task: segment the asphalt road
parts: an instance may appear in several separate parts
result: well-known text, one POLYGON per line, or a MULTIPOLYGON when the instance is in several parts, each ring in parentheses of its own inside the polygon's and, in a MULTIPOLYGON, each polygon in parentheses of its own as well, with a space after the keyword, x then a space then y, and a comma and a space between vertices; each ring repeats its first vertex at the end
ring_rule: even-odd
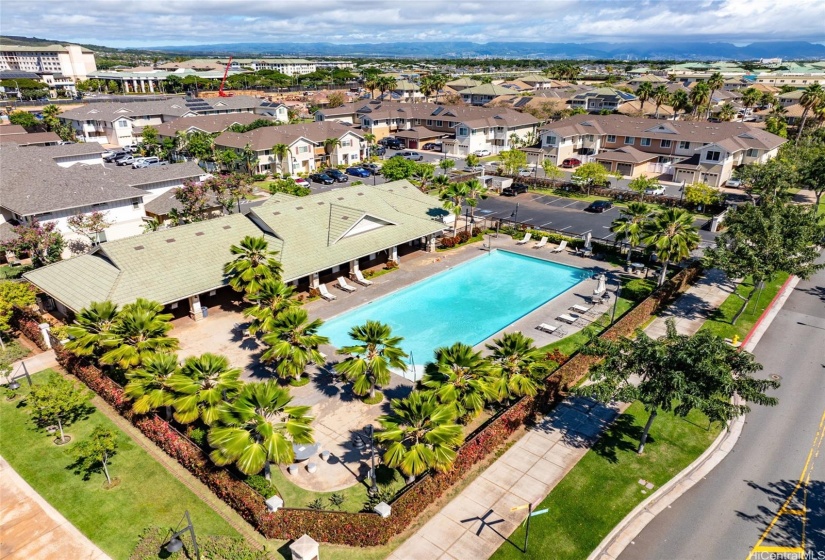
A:
MULTIPOLYGON (((772 393, 780 399, 777 408, 755 407, 748 416, 742 435, 731 453, 703 480, 675 502, 671 508, 655 518, 620 556, 619 560, 686 559, 744 560, 799 480, 825 411, 825 270, 811 280, 800 282, 753 352, 765 368, 761 375, 776 374, 782 376, 782 386, 772 393)), ((825 444, 813 462, 807 499, 808 519, 805 533, 808 555, 804 558, 825 559, 825 444)), ((787 515, 781 517, 762 546, 799 546, 801 541, 801 523, 799 517, 787 515)), ((765 554, 754 556, 756 560, 780 560, 791 557, 765 554)), ((794 500, 789 509, 802 508, 801 500, 794 500)))

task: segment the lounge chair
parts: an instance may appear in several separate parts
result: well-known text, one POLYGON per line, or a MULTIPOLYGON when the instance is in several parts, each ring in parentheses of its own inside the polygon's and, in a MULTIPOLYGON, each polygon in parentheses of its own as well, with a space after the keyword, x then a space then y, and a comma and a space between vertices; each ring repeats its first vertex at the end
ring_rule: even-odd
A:
POLYGON ((343 276, 337 278, 338 287, 343 290, 349 293, 356 291, 356 288, 348 284, 343 276))
POLYGON ((334 301, 337 297, 329 292, 325 284, 319 284, 318 291, 319 289, 320 296, 324 299, 328 301, 334 301))
POLYGON ((529 242, 532 234, 529 231, 522 240, 517 241, 517 245, 521 245, 525 244, 529 242))
POLYGON ((369 286, 373 284, 373 282, 364 278, 363 274, 359 268, 354 271, 355 281, 358 283, 364 286, 369 286))
POLYGON ((577 318, 567 314, 561 314, 555 319, 561 321, 570 324, 576 323, 575 322, 579 319, 577 318))
POLYGON ((593 307, 588 307, 583 305, 577 304, 570 307, 569 308, 570 310, 575 311, 579 313, 585 314, 589 312, 592 308, 593 307))
POLYGON ((567 240, 562 240, 560 244, 555 248, 551 251, 554 253, 560 253, 562 252, 566 249, 567 245, 567 240))
POLYGON ((543 236, 534 246, 535 249, 539 249, 543 247, 547 244, 548 238, 547 236, 543 236))
POLYGON ((544 323, 542 323, 535 327, 538 330, 550 334, 556 334, 560 327, 561 326, 555 325, 551 325, 544 323))

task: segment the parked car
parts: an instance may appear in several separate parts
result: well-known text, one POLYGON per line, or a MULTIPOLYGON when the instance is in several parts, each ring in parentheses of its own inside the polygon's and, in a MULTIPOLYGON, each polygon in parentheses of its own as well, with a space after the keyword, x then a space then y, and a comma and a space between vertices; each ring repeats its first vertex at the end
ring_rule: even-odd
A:
POLYGON ((527 184, 516 183, 504 188, 501 194, 504 196, 515 196, 522 193, 526 193, 529 191, 527 184))
POLYGON ((649 188, 644 191, 646 195, 664 195, 666 190, 664 186, 658 185, 660 186, 652 187, 654 188, 649 188))
POLYGON ((563 161, 561 167, 564 168, 572 168, 580 166, 582 164, 581 160, 574 158, 568 158, 564 160, 563 161))
POLYGON ((362 167, 350 167, 346 169, 346 173, 353 176, 362 178, 369 177, 373 174, 370 171, 362 167))
POLYGON ((364 163, 360 166, 366 170, 372 175, 380 175, 381 171, 381 165, 374 163, 364 163))
POLYGON ((387 149, 400 150, 404 149, 404 145, 402 141, 396 138, 386 138, 384 144, 387 149))
POLYGON ((406 159, 414 161, 423 161, 423 155, 417 152, 413 151, 404 151, 397 154, 397 155, 406 159))
POLYGON ((528 168, 523 168, 519 170, 518 175, 521 177, 527 177, 535 175, 535 171, 528 168))
POLYGON ((336 181, 325 173, 316 173, 309 176, 310 181, 317 183, 320 183, 326 185, 331 185, 336 181))
POLYGON ((585 211, 597 213, 602 213, 609 209, 613 207, 612 202, 608 201, 593 201, 585 210, 585 211))
POLYGON ((330 168, 323 171, 323 173, 335 180, 337 182, 341 183, 349 181, 349 177, 344 173, 339 170, 334 168, 330 168))
POLYGON ((442 150, 442 143, 438 142, 429 142, 431 143, 426 143, 423 145, 423 149, 425 150, 440 151, 442 150))
POLYGON ((129 153, 136 153, 140 150, 138 145, 127 145, 123 147, 123 150, 129 153))
POLYGON ((735 178, 731 178, 726 181, 725 185, 726 187, 735 188, 742 188, 742 183, 741 179, 735 178))
POLYGON ((149 166, 149 164, 156 164, 160 162, 159 158, 154 156, 149 156, 151 157, 133 158, 132 168, 144 168, 149 166))
POLYGON ((117 166, 122 166, 131 165, 134 161, 134 157, 130 154, 125 154, 113 160, 117 166))
POLYGON ((153 167, 166 166, 170 164, 166 161, 159 161, 157 162, 150 163, 145 166, 146 167, 153 167))
POLYGON ((307 179, 300 177, 294 179, 295 184, 302 187, 310 187, 310 183, 307 179))
POLYGON ((386 148, 385 146, 377 145, 378 146, 373 146, 370 150, 370 154, 374 156, 382 156, 386 154, 386 148))
POLYGON ((492 155, 491 151, 487 149, 485 149, 475 150, 474 155, 475 155, 479 157, 486 157, 492 155))
POLYGON ((108 150, 104 151, 102 157, 105 162, 111 162, 123 156, 128 155, 128 152, 120 150, 108 150))
POLYGON ((464 172, 473 173, 478 173, 483 172, 484 168, 483 165, 478 165, 476 166, 465 166, 463 169, 464 172))

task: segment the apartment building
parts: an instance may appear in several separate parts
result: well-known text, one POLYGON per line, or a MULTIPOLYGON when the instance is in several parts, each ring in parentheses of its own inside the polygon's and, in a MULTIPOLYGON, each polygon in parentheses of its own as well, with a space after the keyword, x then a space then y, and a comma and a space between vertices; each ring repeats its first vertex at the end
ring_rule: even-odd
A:
POLYGON ((179 133, 184 134, 199 132, 210 134, 219 134, 234 125, 248 125, 257 120, 275 120, 252 113, 232 113, 230 114, 189 116, 185 118, 178 118, 155 126, 160 138, 176 138, 179 133))
POLYGON ((54 45, 33 47, 13 45, 0 45, 0 70, 16 70, 41 74, 58 75, 73 80, 86 80, 89 73, 94 72, 97 68, 93 51, 76 45, 54 45))
POLYGON ((495 85, 491 84, 483 84, 473 87, 465 88, 459 92, 460 97, 465 103, 476 106, 481 106, 489 103, 499 96, 512 93, 512 90, 501 86, 495 85))
POLYGON ((712 186, 721 186, 730 178, 734 167, 753 162, 763 162, 775 156, 785 139, 744 123, 730 122, 712 123, 702 122, 668 121, 664 122, 618 115, 577 115, 544 126, 540 129, 541 151, 530 156, 549 158, 558 165, 566 158, 592 159, 601 163, 610 171, 631 177, 650 171, 673 175, 674 180, 688 183, 705 182, 712 186))
POLYGON ((348 165, 363 160, 366 156, 366 146, 361 131, 344 124, 332 121, 320 121, 311 123, 259 128, 245 133, 224 132, 215 138, 215 146, 218 150, 231 149, 240 155, 248 145, 257 155, 255 167, 257 173, 272 172, 276 174, 287 174, 295 176, 299 173, 310 173, 327 166, 348 165), (283 159, 273 152, 273 147, 279 144, 287 145, 290 150, 283 159), (337 139, 338 143, 334 146, 324 145, 327 139, 337 139))
POLYGON ((254 59, 233 59, 231 64, 230 69, 235 70, 240 70, 246 68, 250 68, 255 71, 264 69, 269 70, 274 70, 287 75, 294 76, 308 74, 316 71, 317 65, 315 62, 303 59, 272 58, 254 59))
POLYGON ((613 88, 598 88, 592 90, 579 93, 573 96, 570 100, 570 107, 574 109, 583 109, 592 113, 598 113, 602 111, 615 111, 623 104, 636 99, 635 95, 613 88))
POLYGON ((511 109, 498 107, 447 106, 430 103, 409 104, 366 100, 347 104, 337 108, 319 110, 315 115, 316 121, 337 121, 353 125, 360 125, 362 133, 369 133, 380 139, 393 135, 402 139, 408 148, 417 149, 422 143, 435 138, 443 138, 443 151, 456 156, 464 156, 477 150, 487 149, 494 153, 511 148, 511 137, 514 133, 520 140, 525 140, 534 135, 539 122, 535 117, 511 109))

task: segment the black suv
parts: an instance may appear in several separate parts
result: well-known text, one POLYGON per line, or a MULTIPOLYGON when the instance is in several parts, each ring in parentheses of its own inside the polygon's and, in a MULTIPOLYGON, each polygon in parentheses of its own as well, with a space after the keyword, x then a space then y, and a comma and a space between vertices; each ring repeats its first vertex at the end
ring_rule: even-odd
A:
POLYGON ((505 196, 515 196, 519 194, 528 192, 528 186, 520 183, 516 183, 504 188, 501 194, 505 196))
POLYGON ((326 169, 323 173, 337 182, 341 183, 348 182, 349 179, 347 175, 337 169, 326 169))
POLYGON ((599 200, 591 203, 585 210, 585 211, 597 213, 602 213, 607 210, 609 210, 613 206, 612 202, 603 200, 599 200))
POLYGON ((404 149, 404 144, 399 139, 393 138, 389 138, 385 140, 385 144, 386 148, 394 150, 400 150, 404 149))
POLYGON ((320 183, 326 185, 331 185, 334 183, 334 179, 333 179, 324 173, 316 173, 309 176, 310 181, 317 183, 320 183))

